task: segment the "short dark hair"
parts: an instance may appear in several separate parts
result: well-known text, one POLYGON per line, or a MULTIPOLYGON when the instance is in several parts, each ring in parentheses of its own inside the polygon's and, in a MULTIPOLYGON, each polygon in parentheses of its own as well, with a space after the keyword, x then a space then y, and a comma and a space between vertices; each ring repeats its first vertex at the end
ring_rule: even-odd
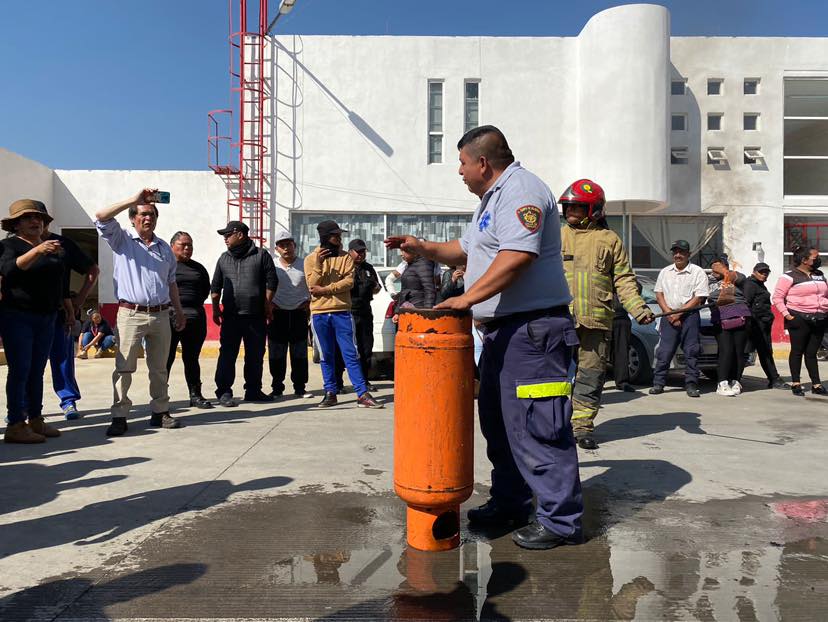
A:
POLYGON ((170 245, 172 245, 181 237, 186 236, 191 238, 192 240, 192 237, 188 232, 184 231, 178 231, 173 234, 173 235, 170 240, 170 245))
POLYGON ((794 245, 792 249, 793 253, 792 259, 794 268, 800 266, 803 262, 809 258, 810 254, 814 251, 819 251, 819 249, 813 246, 794 245))
POLYGON ((497 167, 505 167, 514 162, 515 159, 504 135, 499 129, 491 125, 484 125, 467 131, 457 144, 458 151, 465 148, 474 156, 484 156, 492 164, 497 167))
MULTIPOLYGON (((138 206, 134 205, 129 207, 128 212, 128 216, 131 221, 138 213, 138 206)), ((159 214, 156 204, 146 204, 153 208, 156 218, 160 215, 159 214)))

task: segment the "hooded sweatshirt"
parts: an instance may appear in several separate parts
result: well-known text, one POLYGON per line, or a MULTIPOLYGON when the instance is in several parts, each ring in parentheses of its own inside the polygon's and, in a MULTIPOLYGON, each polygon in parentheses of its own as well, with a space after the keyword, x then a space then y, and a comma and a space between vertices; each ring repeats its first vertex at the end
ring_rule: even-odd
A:
POLYGON ((320 266, 317 262, 317 258, 320 248, 318 247, 306 257, 304 263, 304 270, 308 287, 318 286, 326 289, 322 295, 311 295, 310 308, 313 315, 317 314, 347 311, 351 311, 351 292, 354 282, 354 266, 353 261, 349 254, 340 248, 338 255, 327 257, 320 266))

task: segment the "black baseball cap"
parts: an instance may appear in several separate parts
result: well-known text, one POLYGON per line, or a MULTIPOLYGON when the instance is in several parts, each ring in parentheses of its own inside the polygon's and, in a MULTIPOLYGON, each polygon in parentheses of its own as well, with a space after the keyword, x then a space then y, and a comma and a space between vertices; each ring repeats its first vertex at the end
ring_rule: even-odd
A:
POLYGON ((769 273, 771 272, 770 268, 768 264, 764 262, 758 262, 754 267, 752 271, 762 273, 769 273))
POLYGON ((226 235, 232 233, 236 231, 242 231, 246 236, 249 232, 249 227, 245 224, 239 221, 229 221, 226 227, 222 229, 217 230, 217 233, 221 235, 226 235))
POLYGON ((714 257, 711 262, 711 266, 714 263, 721 263, 725 266, 729 268, 729 262, 728 255, 724 254, 719 254, 714 257))
POLYGON ((366 244, 363 240, 359 239, 355 239, 350 241, 348 246, 349 250, 359 251, 366 250, 367 248, 366 244))
POLYGON ((680 239, 675 241, 674 241, 670 249, 672 251, 677 249, 682 250, 689 253, 690 251, 690 246, 689 242, 685 240, 680 239))
POLYGON ((335 221, 331 220, 326 220, 321 222, 317 226, 317 230, 321 237, 322 236, 338 234, 347 233, 347 230, 341 229, 335 221))

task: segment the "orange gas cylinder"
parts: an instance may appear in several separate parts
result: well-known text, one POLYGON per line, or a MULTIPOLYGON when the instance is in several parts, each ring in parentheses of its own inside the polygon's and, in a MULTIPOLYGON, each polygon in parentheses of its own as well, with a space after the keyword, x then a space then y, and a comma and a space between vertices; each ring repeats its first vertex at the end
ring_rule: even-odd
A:
POLYGON ((400 313, 395 345, 395 389, 394 478, 395 492, 407 505, 407 538, 409 545, 417 549, 431 551, 448 550, 459 546, 459 505, 473 493, 473 393, 474 363, 470 313, 446 310, 402 309, 400 313))

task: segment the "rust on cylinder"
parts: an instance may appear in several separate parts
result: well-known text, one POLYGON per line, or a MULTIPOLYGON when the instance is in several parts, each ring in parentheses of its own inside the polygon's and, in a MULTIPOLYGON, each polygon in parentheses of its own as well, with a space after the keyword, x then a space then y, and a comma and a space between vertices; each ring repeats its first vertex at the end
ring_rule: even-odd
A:
POLYGON ((459 505, 473 493, 473 344, 470 313, 448 310, 402 309, 395 344, 394 484, 396 493, 407 505, 407 537, 409 545, 420 550, 447 550, 459 546, 459 505))

